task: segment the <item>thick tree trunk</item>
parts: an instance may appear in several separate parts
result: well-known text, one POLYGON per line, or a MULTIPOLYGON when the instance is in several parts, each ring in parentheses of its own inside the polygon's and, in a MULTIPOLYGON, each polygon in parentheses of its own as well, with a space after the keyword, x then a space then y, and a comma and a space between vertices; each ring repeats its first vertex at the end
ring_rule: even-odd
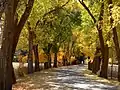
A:
MULTIPOLYGON (((107 74, 106 69, 108 68, 104 65, 106 65, 105 62, 109 61, 106 59, 105 54, 105 50, 104 39, 102 33, 103 22, 104 8, 104 2, 102 2, 101 7, 101 9, 99 18, 99 22, 96 27, 97 27, 98 32, 99 36, 100 45, 101 49, 102 58, 102 62, 100 74, 100 77, 106 78, 107 74), (107 60, 107 61, 106 61, 106 60, 107 60)), ((102 1, 103 1, 104 0, 102 0, 102 1)), ((107 55, 106 54, 106 56, 107 56, 107 55)))
POLYGON ((12 90, 12 80, 14 84, 15 81, 15 76, 14 78, 15 74, 12 72, 14 72, 13 70, 12 61, 15 50, 15 48, 16 48, 20 33, 30 13, 33 6, 34 0, 29 0, 28 3, 28 4, 25 11, 22 16, 19 23, 18 24, 16 29, 19 29, 17 30, 13 30, 15 29, 14 26, 14 9, 13 11, 14 7, 13 9, 14 5, 14 0, 7 0, 5 4, 7 4, 4 6, 7 6, 5 12, 5 25, 2 44, 1 54, 2 52, 1 56, 4 60, 4 64, 2 60, 0 60, 0 65, 1 69, 3 66, 3 71, 2 69, 0 73, 3 73, 3 75, 1 75, 0 80, 0 90, 12 90), (13 75, 13 79, 12 77, 13 75))
POLYGON ((5 22, 4 26, 5 25, 4 27, 3 38, 1 51, 1 55, 0 55, 3 59, 0 60, 0 68, 4 69, 0 71, 2 72, 0 72, 2 74, 1 76, 3 77, 0 77, 0 90, 12 90, 12 58, 11 56, 12 52, 12 48, 13 48, 11 44, 13 44, 13 29, 14 29, 12 25, 14 22, 13 8, 14 4, 14 0, 8 0, 7 3, 5 13, 5 22))
POLYGON ((120 49, 118 37, 115 25, 113 28, 113 26, 114 20, 112 16, 112 11, 113 5, 112 0, 109 0, 108 3, 109 7, 110 19, 111 29, 113 33, 113 41, 115 45, 116 54, 118 62, 118 80, 120 83, 120 49))
POLYGON ((33 46, 33 47, 35 59, 35 70, 36 72, 40 70, 39 65, 39 58, 38 49, 38 45, 39 44, 33 46))
MULTIPOLYGON (((5 55, 6 53, 3 52, 5 50, 4 47, 2 48, 1 55, 0 55, 1 57, 0 57, 0 90, 12 90, 12 68, 11 67, 12 65, 11 65, 11 58, 8 55, 7 56, 5 55), (2 52, 3 52, 3 53, 2 52)), ((7 49, 7 46, 6 46, 6 49, 7 49)), ((10 44, 9 44, 10 45, 10 44)))
POLYGON ((96 49, 96 50, 93 61, 92 66, 92 73, 96 74, 96 65, 97 59, 98 49, 96 49))
POLYGON ((28 61, 28 72, 29 74, 33 73, 33 38, 32 34, 33 36, 33 31, 31 31, 30 23, 28 21, 28 26, 29 40, 29 48, 28 61))
POLYGON ((118 39, 116 28, 115 26, 113 29, 113 39, 115 46, 116 54, 118 62, 118 80, 120 83, 120 49, 118 39))
POLYGON ((107 44, 105 47, 105 52, 104 61, 103 59, 101 70, 103 72, 100 72, 100 76, 103 76, 104 78, 108 78, 107 73, 108 69, 108 65, 109 53, 109 49, 107 44))
POLYGON ((98 48, 96 48, 95 56, 93 62, 92 67, 92 71, 94 74, 98 74, 97 73, 100 68, 100 64, 101 60, 100 55, 100 49, 98 48))
POLYGON ((54 63, 53 67, 57 67, 57 53, 55 53, 54 59, 54 63))
MULTIPOLYGON (((12 66, 12 57, 11 59, 12 48, 11 43, 13 43, 13 39, 9 39, 14 36, 11 35, 13 34, 8 32, 4 32, 3 38, 4 36, 5 40, 2 42, 2 46, 1 50, 2 56, 0 56, 4 59, 4 63, 0 62, 2 63, 0 65, 4 66, 3 69, 4 67, 3 72, 0 72, 4 74, 4 77, 0 77, 2 80, 5 80, 0 82, 3 83, 4 88, 2 89, 0 88, 0 90, 10 90, 12 89, 12 69, 13 71, 12 66), (7 34, 9 33, 9 35, 7 34)), ((3 86, 0 85, 1 88, 3 86)))

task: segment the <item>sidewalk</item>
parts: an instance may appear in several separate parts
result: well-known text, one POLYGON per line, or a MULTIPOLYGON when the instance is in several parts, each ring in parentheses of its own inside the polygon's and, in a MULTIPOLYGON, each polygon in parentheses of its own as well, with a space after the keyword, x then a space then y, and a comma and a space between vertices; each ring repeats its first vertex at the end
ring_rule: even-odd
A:
POLYGON ((109 82, 108 79, 106 82, 106 79, 100 78, 94 75, 90 74, 89 70, 88 72, 87 70, 87 66, 85 65, 75 65, 73 66, 68 66, 56 68, 48 69, 50 70, 45 70, 38 72, 35 73, 22 78, 18 80, 18 82, 15 86, 14 84, 13 90, 120 90, 120 88, 118 84, 114 85, 114 84, 109 82))

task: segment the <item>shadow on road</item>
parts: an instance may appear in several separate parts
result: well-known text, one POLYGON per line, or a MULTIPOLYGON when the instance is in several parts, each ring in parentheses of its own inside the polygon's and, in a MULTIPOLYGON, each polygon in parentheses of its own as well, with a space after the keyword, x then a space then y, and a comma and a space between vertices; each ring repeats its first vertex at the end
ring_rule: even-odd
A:
POLYGON ((115 86, 108 84, 104 84, 100 82, 93 80, 92 80, 85 76, 83 76, 85 75, 81 72, 86 69, 87 66, 85 65, 76 65, 72 66, 69 66, 57 68, 53 68, 53 69, 46 70, 39 72, 33 74, 19 80, 18 79, 18 83, 15 85, 13 90, 15 90, 19 88, 23 88, 25 90, 36 90, 34 89, 41 90, 119 90, 118 87, 119 86, 115 86))

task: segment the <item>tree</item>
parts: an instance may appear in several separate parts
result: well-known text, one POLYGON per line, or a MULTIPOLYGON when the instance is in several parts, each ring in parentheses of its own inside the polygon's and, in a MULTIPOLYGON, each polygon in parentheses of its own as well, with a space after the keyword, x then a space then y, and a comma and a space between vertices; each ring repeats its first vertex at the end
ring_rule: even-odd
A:
POLYGON ((38 47, 38 43, 37 45, 33 45, 34 54, 35 58, 35 70, 36 72, 40 70, 39 63, 39 58, 38 47))
POLYGON ((12 90, 12 69, 11 65, 12 67, 11 63, 12 65, 11 57, 7 55, 10 55, 11 50, 9 49, 13 46, 10 45, 10 42, 14 42, 12 41, 14 40, 9 38, 13 37, 12 30, 13 32, 13 28, 12 24, 14 21, 13 11, 13 7, 12 6, 14 5, 14 1, 9 0, 7 1, 8 5, 7 3, 6 7, 5 18, 6 16, 5 20, 5 24, 3 36, 4 39, 2 43, 1 54, 2 58, 3 56, 4 62, 1 60, 0 61, 1 64, 0 64, 3 69, 4 70, 1 70, 2 77, 0 77, 1 80, 0 81, 1 82, 0 85, 0 89, 3 90, 12 90))
POLYGON ((13 70, 12 65, 12 61, 15 51, 18 41, 21 31, 22 30, 25 23, 27 19, 28 18, 32 8, 34 1, 35 0, 29 0, 25 9, 25 10, 20 19, 18 23, 18 18, 16 16, 16 12, 19 0, 10 0, 6 1, 7 5, 6 3, 5 18, 5 25, 4 29, 3 38, 1 52, 2 53, 1 55, 5 60, 4 59, 5 63, 4 63, 1 61, 0 67, 4 66, 4 70, 3 70, 0 72, 4 75, 0 78, 1 80, 0 89, 3 90, 12 90, 12 74, 13 76, 12 72, 13 70), (3 76, 6 75, 5 77, 3 76), (6 65, 8 66, 5 66, 6 65))
POLYGON ((106 70, 107 72, 107 67, 104 65, 106 65, 105 62, 109 61, 104 59, 108 59, 106 58, 105 57, 105 52, 104 39, 102 33, 103 20, 104 8, 104 1, 102 0, 100 12, 98 22, 97 21, 89 9, 85 4, 83 1, 79 0, 80 4, 86 9, 88 13, 91 17, 93 19, 94 23, 96 26, 98 33, 100 44, 101 51, 102 55, 102 64, 101 68, 102 68, 100 75, 102 77, 107 78, 107 74, 106 70))
POLYGON ((30 25, 30 22, 28 22, 28 27, 29 39, 28 37, 29 41, 29 47, 28 60, 28 72, 29 74, 33 73, 33 38, 34 34, 33 36, 34 31, 33 33, 32 29, 30 25))
POLYGON ((114 22, 113 24, 114 20, 112 14, 113 3, 112 0, 109 0, 108 3, 109 7, 110 21, 110 25, 111 25, 110 29, 112 30, 113 34, 113 39, 115 46, 116 54, 118 62, 118 81, 120 81, 120 48, 118 38, 117 29, 116 31, 116 26, 114 26, 114 22))
POLYGON ((47 64, 46 68, 51 68, 51 56, 50 51, 51 53, 52 44, 50 43, 49 42, 47 46, 46 47, 45 45, 43 49, 44 51, 47 56, 47 61, 49 61, 45 63, 47 64))

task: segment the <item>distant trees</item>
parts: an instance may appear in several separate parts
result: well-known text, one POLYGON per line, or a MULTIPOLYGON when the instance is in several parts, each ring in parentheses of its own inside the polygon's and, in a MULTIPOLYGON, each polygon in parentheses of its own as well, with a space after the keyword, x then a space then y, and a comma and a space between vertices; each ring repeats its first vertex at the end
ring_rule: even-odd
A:
MULTIPOLYGON (((57 67, 57 53, 58 53, 60 48, 65 44, 63 43, 71 42, 72 32, 72 28, 76 28, 74 27, 81 24, 81 14, 79 9, 71 8, 73 9, 69 10, 69 3, 72 3, 69 0, 68 1, 62 4, 63 3, 56 3, 55 6, 51 6, 53 7, 53 9, 43 15, 43 16, 39 21, 37 29, 38 35, 37 33, 37 38, 38 42, 42 43, 40 44, 41 48, 43 48, 44 51, 49 58, 50 52, 53 52, 54 54, 54 65, 52 66, 57 67)), ((50 62, 52 61, 47 61, 50 62)))

